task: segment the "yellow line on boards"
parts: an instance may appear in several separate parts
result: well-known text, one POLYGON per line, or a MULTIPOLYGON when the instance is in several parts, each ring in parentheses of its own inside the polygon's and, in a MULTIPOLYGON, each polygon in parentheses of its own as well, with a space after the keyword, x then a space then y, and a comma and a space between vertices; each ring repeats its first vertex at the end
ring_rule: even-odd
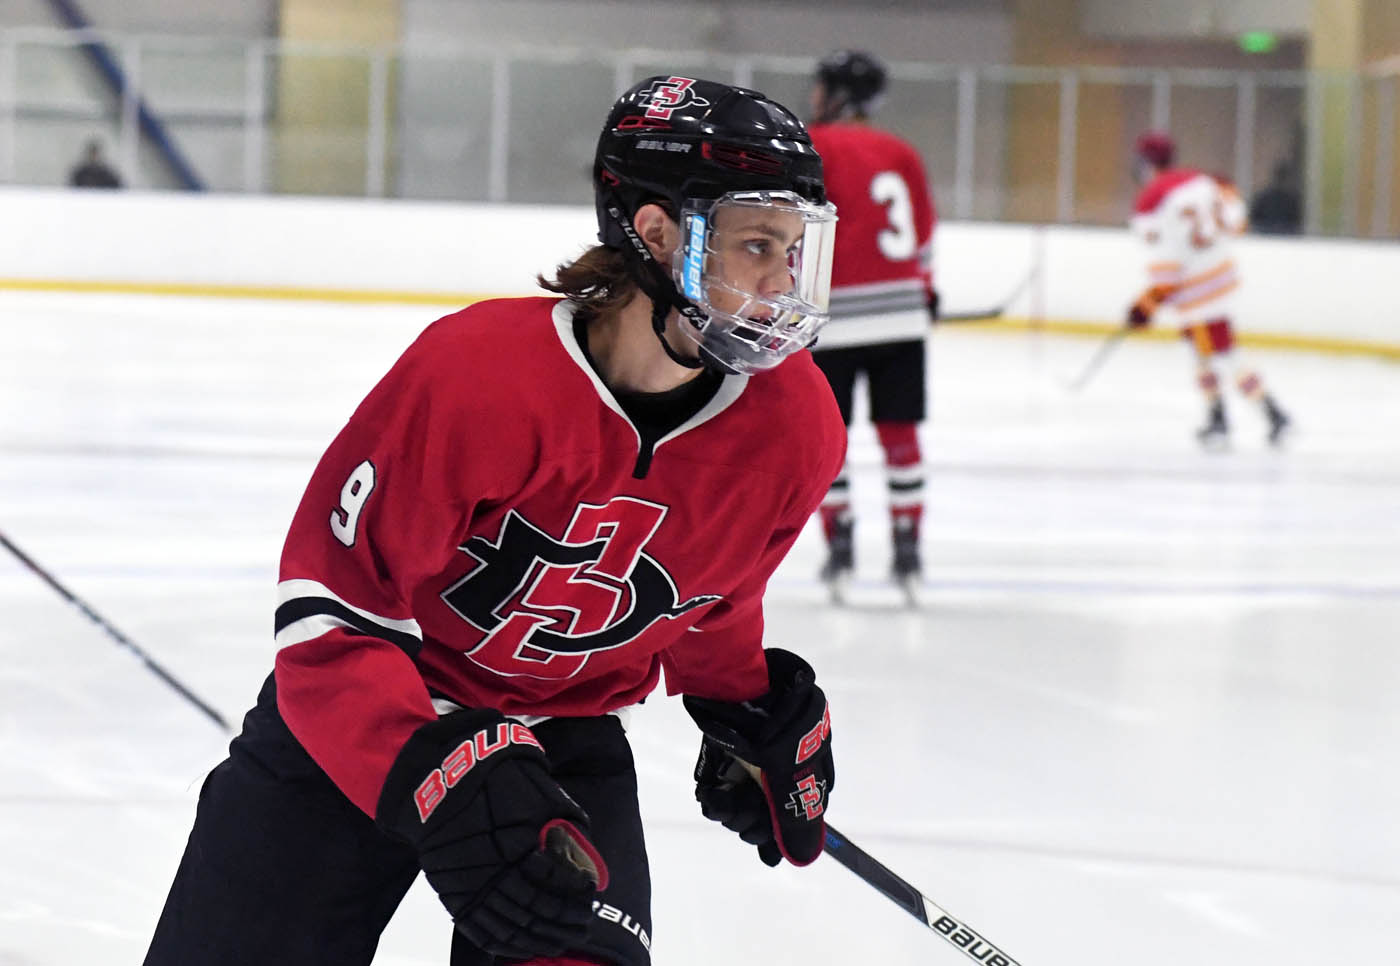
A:
MULTIPOLYGON (((1339 355, 1377 357, 1400 362, 1400 345, 1366 340, 1289 333, 1237 331, 1236 336, 1240 344, 1248 347, 1305 351, 1339 355)), ((1001 319, 987 326, 1016 331, 1039 331, 1056 334, 1106 337, 1120 328, 1115 324, 1073 320, 1040 320, 1021 317, 1001 319)), ((1162 341, 1176 341, 1182 337, 1176 329, 1150 327, 1135 333, 1131 337, 1162 341)))
MULTIPOLYGON (((0 278, 0 291, 100 294, 115 294, 335 302, 339 303, 425 305, 458 307, 501 296, 454 292, 417 292, 397 290, 318 288, 291 286, 221 285, 198 283, 166 283, 87 280, 0 278)), ((1400 362, 1400 345, 1366 340, 1297 334, 1243 331, 1236 334, 1242 346, 1293 350, 1352 356, 1370 356, 1400 362)), ((1062 335, 1105 337, 1118 329, 1117 324, 1069 319, 1040 320, 1022 317, 1008 317, 957 327, 958 331, 1036 331, 1062 335)), ((1172 342, 1180 337, 1175 329, 1149 327, 1132 337, 1172 342)))
POLYGON ((447 292, 418 292, 387 290, 314 288, 297 286, 222 285, 202 283, 167 283, 85 280, 60 280, 0 278, 0 290, 56 293, 113 294, 316 301, 368 304, 419 304, 461 306, 497 296, 447 292))

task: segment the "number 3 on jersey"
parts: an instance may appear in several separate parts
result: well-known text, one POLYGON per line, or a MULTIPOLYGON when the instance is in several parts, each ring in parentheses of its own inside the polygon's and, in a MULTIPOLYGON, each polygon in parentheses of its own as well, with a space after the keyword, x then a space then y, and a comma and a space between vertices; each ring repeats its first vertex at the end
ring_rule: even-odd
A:
POLYGON ((877 234, 877 246, 884 257, 891 261, 905 261, 917 254, 918 242, 910 189, 904 178, 896 171, 883 171, 874 176, 870 184, 869 193, 872 200, 885 207, 888 225, 877 234))
POLYGON ((375 485, 375 468, 370 461, 366 460, 355 467, 341 488, 340 503, 331 512, 329 522, 333 534, 345 547, 354 547, 359 516, 375 485))

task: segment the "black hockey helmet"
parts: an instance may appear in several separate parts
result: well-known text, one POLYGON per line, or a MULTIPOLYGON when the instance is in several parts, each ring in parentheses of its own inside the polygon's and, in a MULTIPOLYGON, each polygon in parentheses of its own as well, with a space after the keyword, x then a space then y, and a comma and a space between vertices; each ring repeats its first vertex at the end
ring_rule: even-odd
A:
POLYGON ((871 109, 886 87, 887 71, 882 62, 871 53, 855 50, 839 50, 829 54, 818 63, 817 78, 825 89, 828 97, 838 103, 842 109, 853 108, 865 113, 871 109))
POLYGON ((599 136, 593 172, 600 243, 624 253, 632 275, 653 304, 653 324, 669 356, 680 365, 707 365, 725 372, 755 372, 775 366, 788 355, 810 344, 826 320, 835 211, 826 199, 821 159, 801 121, 789 110, 759 92, 717 82, 672 75, 657 75, 637 83, 616 101, 599 136), (791 292, 779 294, 735 290, 724 278, 724 260, 716 250, 720 222, 740 209, 785 218, 798 237, 785 256, 791 292), (635 231, 631 219, 647 203, 660 203, 681 228, 680 243, 669 265, 659 264, 635 231), (664 339, 665 318, 673 308, 681 314, 683 331, 700 346, 701 363, 683 357, 664 339))
POLYGON ((790 190, 817 205, 826 201, 821 161, 803 124, 792 112, 759 92, 711 81, 659 74, 637 83, 615 102, 598 140, 593 173, 600 241, 607 246, 626 250, 630 246, 624 229, 606 208, 615 203, 628 218, 646 202, 666 201, 673 217, 678 217, 687 200, 712 200, 734 190, 790 190))

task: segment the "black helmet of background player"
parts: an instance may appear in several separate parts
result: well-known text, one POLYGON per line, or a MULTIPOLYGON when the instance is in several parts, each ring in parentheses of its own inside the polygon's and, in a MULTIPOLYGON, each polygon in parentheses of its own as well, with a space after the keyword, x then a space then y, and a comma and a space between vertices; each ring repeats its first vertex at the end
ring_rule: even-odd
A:
POLYGON ((887 72, 880 60, 867 52, 852 50, 839 50, 828 55, 818 63, 812 106, 815 122, 824 122, 851 116, 868 117, 878 107, 886 86, 887 72))
POLYGON ((809 345, 827 319, 835 212, 826 199, 821 161, 803 125, 790 111, 760 93, 712 81, 661 75, 646 79, 625 92, 614 105, 599 138, 593 172, 600 242, 625 254, 632 277, 654 303, 653 324, 669 356, 682 365, 707 365, 725 372, 757 372, 774 367, 787 356, 809 345), (731 207, 771 209, 800 220, 800 238, 786 253, 791 290, 778 295, 742 292, 726 282, 715 229, 716 215, 731 207), (670 265, 660 265, 633 228, 632 217, 647 203, 659 203, 680 226, 679 243, 670 265), (662 336, 670 309, 680 311, 681 330, 699 345, 701 362, 679 355, 662 336), (722 289, 725 303, 741 305, 737 310, 723 311, 710 298, 722 289))
POLYGON ((1176 153, 1176 144, 1170 135, 1162 131, 1149 130, 1139 135, 1135 141, 1134 150, 1135 176, 1139 182, 1144 183, 1173 164, 1176 153))

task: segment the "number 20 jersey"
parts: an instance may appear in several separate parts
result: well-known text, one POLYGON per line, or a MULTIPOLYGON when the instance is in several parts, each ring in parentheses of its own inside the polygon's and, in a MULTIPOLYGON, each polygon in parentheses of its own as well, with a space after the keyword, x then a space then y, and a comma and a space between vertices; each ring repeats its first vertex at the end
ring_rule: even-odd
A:
POLYGON ((1235 290, 1239 283, 1236 265, 1229 251, 1231 242, 1247 226, 1247 212, 1243 200, 1228 181, 1194 169, 1184 168, 1162 171, 1141 190, 1135 202, 1131 228, 1147 247, 1150 284, 1169 288, 1170 294, 1163 302, 1180 324, 1188 326, 1232 315, 1235 290))
POLYGON ((664 667, 669 691, 733 701, 751 699, 767 690, 761 601, 764 588, 841 465, 846 435, 827 384, 806 352, 757 377, 727 376, 705 407, 650 448, 592 368, 574 335, 572 303, 539 297, 482 302, 430 325, 370 393, 323 456, 304 494, 287 537, 280 569, 276 673, 279 710, 298 739, 350 799, 371 815, 390 764, 413 730, 436 717, 433 698, 525 716, 593 716, 635 704, 654 688, 664 667))
POLYGON ((838 218, 833 261, 831 320, 819 336, 818 349, 923 338, 929 327, 928 300, 933 287, 932 264, 936 212, 922 161, 914 147, 895 135, 863 123, 842 121, 809 126, 814 145, 822 156, 828 199, 836 205, 838 218))

